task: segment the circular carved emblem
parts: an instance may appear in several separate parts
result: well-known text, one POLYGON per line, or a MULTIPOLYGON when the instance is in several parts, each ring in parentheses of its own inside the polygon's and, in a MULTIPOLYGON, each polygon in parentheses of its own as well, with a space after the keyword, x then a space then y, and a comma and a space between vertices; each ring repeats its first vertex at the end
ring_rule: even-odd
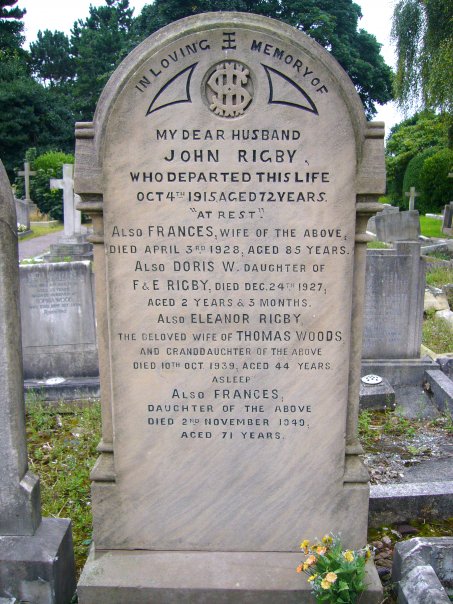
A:
POLYGON ((219 116, 231 118, 241 116, 250 104, 253 97, 253 85, 249 69, 237 61, 222 61, 213 68, 208 74, 206 85, 206 94, 210 110, 219 116))

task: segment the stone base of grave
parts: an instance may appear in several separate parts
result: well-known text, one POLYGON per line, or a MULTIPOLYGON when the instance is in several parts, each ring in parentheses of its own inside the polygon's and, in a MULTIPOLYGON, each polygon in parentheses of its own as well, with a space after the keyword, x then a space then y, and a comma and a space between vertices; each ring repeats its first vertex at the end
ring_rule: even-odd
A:
MULTIPOLYGON (((298 574, 294 571, 304 556, 299 553, 253 552, 188 552, 178 551, 160 552, 115 550, 96 552, 92 549, 78 585, 78 604, 143 604, 151 602, 155 604, 185 604, 214 602, 218 604, 291 604, 310 603, 314 602, 305 574, 298 574)), ((382 600, 382 588, 374 563, 367 563, 366 582, 368 586, 362 600, 368 604, 379 604, 382 600)))
POLYGON ((92 248, 92 244, 86 241, 86 235, 79 235, 67 240, 61 240, 57 243, 50 246, 50 250, 46 257, 46 261, 55 262, 69 258, 72 260, 92 260, 93 256, 92 248))
POLYGON ((46 401, 75 400, 84 400, 88 398, 100 398, 100 386, 99 377, 86 377, 84 378, 60 378, 44 380, 31 379, 24 381, 24 392, 29 394, 34 393, 40 398, 46 401))
POLYGON ((394 387, 400 385, 422 385, 424 380, 425 371, 439 369, 439 365, 430 359, 426 357, 421 359, 362 359, 361 375, 374 374, 386 379, 394 387))
POLYGON ((387 379, 383 378, 379 384, 365 384, 361 382, 360 389, 359 401, 361 409, 372 409, 376 410, 395 409, 395 392, 387 379))
POLYGON ((65 519, 43 518, 39 527, 33 536, 0 536, 0 598, 12 598, 13 602, 29 602, 35 604, 70 604, 76 588, 75 568, 70 520, 65 519))

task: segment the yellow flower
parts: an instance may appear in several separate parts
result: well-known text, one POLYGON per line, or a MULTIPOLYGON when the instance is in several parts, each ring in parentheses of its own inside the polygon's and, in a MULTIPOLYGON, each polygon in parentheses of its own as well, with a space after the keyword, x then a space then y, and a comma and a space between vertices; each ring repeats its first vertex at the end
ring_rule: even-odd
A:
POLYGON ((319 555, 323 555, 325 554, 327 550, 326 547, 321 546, 317 546, 316 551, 319 555))
POLYGON ((303 570, 303 565, 301 564, 296 568, 296 572, 299 573, 301 573, 303 570))
POLYGON ((326 573, 325 580, 331 584, 335 582, 337 578, 337 574, 333 572, 326 573))
POLYGON ((317 578, 318 574, 314 574, 310 576, 307 580, 308 582, 312 582, 317 578))
POLYGON ((348 550, 344 552, 343 555, 347 562, 352 562, 354 559, 354 555, 352 551, 350 550, 348 550))
POLYGON ((311 555, 305 560, 305 564, 308 567, 312 565, 317 561, 316 556, 312 555, 311 555))
POLYGON ((333 542, 333 538, 329 535, 325 535, 322 539, 322 542, 327 545, 331 544, 333 542))
POLYGON ((371 556, 372 555, 370 549, 367 547, 365 550, 365 559, 368 560, 371 556))
POLYGON ((326 579, 323 579, 321 582, 321 587, 326 590, 330 589, 331 585, 326 579))
POLYGON ((310 548, 310 544, 309 540, 305 540, 301 542, 300 549, 302 549, 307 553, 309 546, 310 548))

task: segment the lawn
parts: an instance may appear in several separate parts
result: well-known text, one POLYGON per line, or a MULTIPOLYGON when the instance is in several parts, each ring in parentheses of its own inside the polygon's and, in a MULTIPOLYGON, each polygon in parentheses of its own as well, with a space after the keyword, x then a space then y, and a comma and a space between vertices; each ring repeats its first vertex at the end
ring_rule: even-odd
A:
POLYGON ((32 226, 32 232, 21 238, 18 240, 21 242, 45 235, 63 230, 64 226, 62 223, 57 223, 59 224, 48 226, 32 226))

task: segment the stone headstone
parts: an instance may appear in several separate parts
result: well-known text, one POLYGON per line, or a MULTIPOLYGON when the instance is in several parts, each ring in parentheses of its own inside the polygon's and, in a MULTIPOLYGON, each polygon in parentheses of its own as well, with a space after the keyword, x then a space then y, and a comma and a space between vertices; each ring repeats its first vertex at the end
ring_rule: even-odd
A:
POLYGON ((447 235, 452 236, 453 234, 453 202, 448 203, 450 204, 445 205, 442 229, 442 232, 447 235))
POLYGON ((0 598, 11 598, 15 601, 25 601, 37 604, 65 604, 70 601, 75 589, 75 574, 70 521, 63 519, 41 519, 39 480, 28 470, 25 424, 21 341, 18 335, 21 329, 20 317, 17 233, 17 219, 11 187, 2 163, 0 162, 0 331, 2 335, 2 345, 0 349, 0 452, 2 467, 0 475, 0 598))
POLYGON ((420 355, 421 336, 424 304, 425 262, 420 256, 420 244, 416 242, 397 242, 395 249, 381 250, 368 250, 367 257, 365 309, 364 314, 363 359, 418 359, 420 355))
MULTIPOLYGON (((398 208, 389 204, 381 204, 381 212, 379 212, 378 216, 382 215, 383 214, 399 212, 399 208, 398 208)), ((376 233, 376 223, 375 225, 376 216, 372 216, 368 221, 367 228, 367 232, 371 233, 375 235, 376 233)))
POLYGON ((29 214, 37 211, 37 205, 31 200, 30 187, 30 177, 36 175, 36 172, 31 170, 29 162, 24 162, 24 171, 18 171, 18 175, 24 177, 25 195, 25 201, 29 207, 29 214))
POLYGON ((405 193, 405 196, 409 198, 409 211, 411 211, 415 210, 415 203, 416 197, 420 196, 420 193, 416 192, 415 187, 410 187, 410 191, 405 193))
POLYGON ((28 231, 30 228, 30 206, 27 201, 15 198, 14 200, 15 204, 17 219, 18 224, 26 226, 28 231))
POLYGON ((63 164, 63 177, 60 179, 50 179, 50 189, 63 189, 64 229, 64 236, 60 238, 57 244, 52 244, 47 259, 50 261, 57 261, 68 257, 75 260, 79 260, 92 257, 92 245, 86 241, 86 236, 81 233, 81 212, 76 209, 76 205, 78 197, 74 193, 73 164, 63 164))
POLYGON ((418 241, 420 234, 420 225, 419 214, 417 210, 411 210, 413 211, 393 212, 389 213, 385 212, 375 216, 376 233, 378 240, 389 243, 400 241, 418 241))
MULTIPOLYGON (((339 531, 348 547, 362 546, 366 540, 369 478, 358 457, 357 423, 367 218, 380 207, 374 202, 384 189, 383 123, 366 123, 362 106, 351 82, 328 53, 303 33, 275 21, 246 14, 213 13, 182 20, 150 37, 131 53, 112 77, 99 102, 94 122, 77 125, 75 190, 82 198, 79 208, 93 217, 98 333, 103 416, 101 456, 92 474, 94 546, 78 587, 80 603, 146 601, 183 601, 309 602, 309 586, 291 569, 299 562, 299 540, 339 531)), ((378 602, 380 586, 368 590, 367 602, 378 602)))
POLYGON ((21 310, 22 314, 22 338, 25 379, 41 379, 53 377, 86 377, 98 375, 95 316, 91 266, 88 261, 26 265, 20 267, 21 310))

